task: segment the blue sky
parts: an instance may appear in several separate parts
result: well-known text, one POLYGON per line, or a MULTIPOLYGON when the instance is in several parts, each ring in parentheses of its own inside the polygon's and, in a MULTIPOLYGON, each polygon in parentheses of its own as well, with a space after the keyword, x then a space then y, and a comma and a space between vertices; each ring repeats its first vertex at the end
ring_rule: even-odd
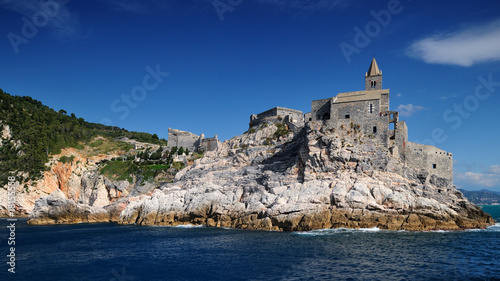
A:
POLYGON ((0 88, 11 94, 32 96, 56 110, 63 109, 89 121, 111 124, 131 130, 155 133, 166 139, 169 127, 226 139, 246 131, 250 116, 276 106, 287 107, 309 112, 311 100, 331 97, 340 92, 364 89, 364 76, 374 55, 384 75, 383 87, 391 89, 391 110, 400 110, 409 127, 409 140, 433 144, 454 154, 455 164, 455 185, 469 190, 486 188, 500 191, 499 107, 500 97, 500 1, 418 1, 270 0, 176 0, 164 1, 102 0, 72 1, 62 0, 22 1, 0 0, 0 88))

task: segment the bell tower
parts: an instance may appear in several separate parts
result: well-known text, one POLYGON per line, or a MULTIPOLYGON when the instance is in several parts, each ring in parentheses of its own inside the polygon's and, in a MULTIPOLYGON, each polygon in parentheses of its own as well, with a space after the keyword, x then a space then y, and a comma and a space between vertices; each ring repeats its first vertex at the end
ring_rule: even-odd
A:
POLYGON ((382 89, 382 72, 379 68, 375 59, 376 58, 373 58, 370 66, 367 73, 365 75, 365 89, 366 91, 373 90, 378 90, 382 89))

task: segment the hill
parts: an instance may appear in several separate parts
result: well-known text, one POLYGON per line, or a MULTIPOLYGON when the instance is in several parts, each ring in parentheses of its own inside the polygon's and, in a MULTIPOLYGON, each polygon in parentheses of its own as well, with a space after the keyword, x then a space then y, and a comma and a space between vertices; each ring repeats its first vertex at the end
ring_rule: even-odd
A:
POLYGON ((494 205, 500 204, 500 193, 484 189, 482 190, 473 191, 469 191, 461 189, 459 189, 464 195, 466 197, 471 201, 476 204, 481 205, 491 205, 496 204, 494 205))
POLYGON ((70 147, 78 149, 88 145, 95 137, 100 136, 111 139, 119 137, 125 137, 139 141, 162 145, 167 145, 166 140, 161 139, 155 134, 131 132, 121 128, 88 122, 72 113, 68 115, 64 109, 57 111, 28 96, 13 96, 0 89, 0 129, 1 133, 0 146, 0 186, 6 185, 8 176, 23 177, 22 182, 39 179, 42 173, 48 169, 47 164, 51 155, 60 154, 62 149, 70 147))
POLYGON ((13 96, 0 90, 0 216, 12 215, 27 216, 33 210, 36 199, 54 193, 73 201, 96 206, 104 206, 129 197, 148 193, 153 189, 163 183, 172 181, 175 174, 186 165, 203 154, 190 153, 183 147, 167 147, 167 141, 159 138, 154 134, 127 131, 121 128, 88 122, 72 114, 67 114, 65 110, 56 111, 27 96, 13 96), (16 202, 14 210, 9 208, 8 177, 14 177, 16 184, 16 202))

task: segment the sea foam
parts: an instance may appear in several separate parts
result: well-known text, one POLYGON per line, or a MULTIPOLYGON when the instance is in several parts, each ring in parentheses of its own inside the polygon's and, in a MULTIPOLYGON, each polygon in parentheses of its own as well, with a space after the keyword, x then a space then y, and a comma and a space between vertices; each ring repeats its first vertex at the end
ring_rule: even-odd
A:
POLYGON ((350 229, 346 228, 326 229, 321 229, 309 231, 294 232, 292 233, 298 235, 313 236, 322 236, 333 235, 342 233, 346 233, 373 232, 378 232, 382 230, 374 226, 374 228, 368 228, 350 229))

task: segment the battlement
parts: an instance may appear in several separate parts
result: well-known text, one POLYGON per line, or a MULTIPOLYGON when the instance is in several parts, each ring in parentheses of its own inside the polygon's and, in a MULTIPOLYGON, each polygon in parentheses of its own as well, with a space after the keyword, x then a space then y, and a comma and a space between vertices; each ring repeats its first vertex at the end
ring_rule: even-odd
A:
POLYGON ((169 128, 168 131, 168 138, 167 147, 184 147, 191 151, 203 150, 204 151, 213 151, 221 144, 216 134, 213 138, 205 138, 205 134, 198 135, 191 133, 187 131, 183 131, 169 128))

